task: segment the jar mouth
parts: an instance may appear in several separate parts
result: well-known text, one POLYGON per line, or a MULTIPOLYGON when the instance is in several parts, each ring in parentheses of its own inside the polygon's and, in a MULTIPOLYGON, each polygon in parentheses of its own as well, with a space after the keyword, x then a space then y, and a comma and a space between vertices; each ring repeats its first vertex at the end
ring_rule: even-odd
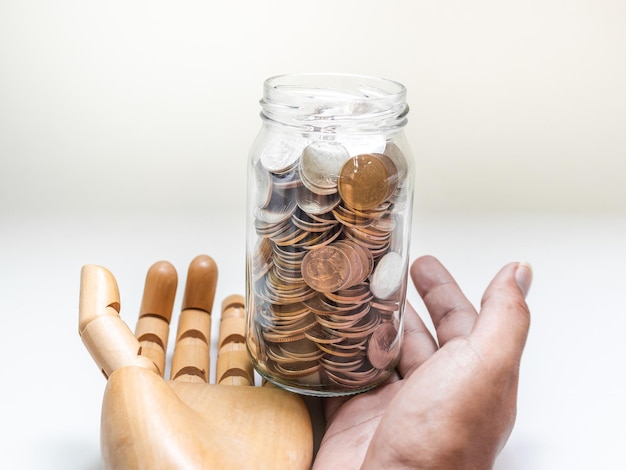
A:
POLYGON ((263 83, 262 115, 264 119, 298 127, 319 128, 348 124, 363 127, 365 123, 374 124, 375 128, 401 127, 405 124, 408 107, 406 103, 406 88, 401 83, 383 78, 365 75, 332 73, 296 73, 272 76, 263 83))

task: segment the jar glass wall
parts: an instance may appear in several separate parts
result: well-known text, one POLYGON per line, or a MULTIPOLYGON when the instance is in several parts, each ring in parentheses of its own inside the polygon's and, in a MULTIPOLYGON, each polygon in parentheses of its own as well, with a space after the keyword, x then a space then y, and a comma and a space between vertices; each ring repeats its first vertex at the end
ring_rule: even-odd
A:
POLYGON ((246 272, 246 343, 255 368, 265 378, 279 386, 298 393, 321 396, 353 394, 375 387, 389 376, 397 362, 401 344, 406 293, 414 178, 412 156, 403 131, 407 121, 406 90, 401 84, 376 77, 330 74, 294 74, 270 78, 264 83, 261 129, 250 150, 248 169, 246 272))

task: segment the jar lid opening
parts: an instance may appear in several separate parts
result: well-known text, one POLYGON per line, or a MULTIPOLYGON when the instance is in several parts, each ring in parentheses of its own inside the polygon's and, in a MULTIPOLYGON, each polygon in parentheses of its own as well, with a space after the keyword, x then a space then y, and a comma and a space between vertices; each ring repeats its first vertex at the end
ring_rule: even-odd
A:
POLYGON ((405 124, 408 107, 406 103, 406 88, 399 82, 373 76, 335 73, 295 73, 270 77, 264 83, 263 97, 261 101, 263 118, 269 120, 297 126, 310 126, 313 121, 316 127, 334 126, 344 122, 357 123, 378 122, 377 127, 385 120, 383 127, 400 127, 405 124))
POLYGON ((332 73, 295 73, 274 76, 267 79, 264 85, 266 94, 273 95, 277 98, 293 96, 302 98, 313 97, 320 99, 352 101, 373 100, 384 98, 404 99, 406 89, 401 83, 383 78, 364 75, 332 73))

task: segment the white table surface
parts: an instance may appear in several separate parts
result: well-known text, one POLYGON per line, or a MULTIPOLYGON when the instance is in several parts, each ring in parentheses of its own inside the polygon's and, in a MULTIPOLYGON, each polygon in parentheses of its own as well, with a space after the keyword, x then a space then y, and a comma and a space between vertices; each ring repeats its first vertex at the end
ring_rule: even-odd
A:
MULTIPOLYGON (((626 214, 496 214, 416 215, 414 222, 411 257, 430 253, 442 259, 476 306, 488 281, 505 262, 524 259, 534 266, 535 279, 528 298, 532 313, 532 327, 522 363, 518 418, 514 432, 496 464, 497 470, 612 469, 626 468, 626 407, 623 402, 626 392, 626 214)), ((179 293, 174 310, 179 310, 188 262, 200 252, 213 255, 219 266, 218 302, 230 293, 244 293, 244 217, 234 214, 195 214, 0 214, 0 289, 2 378, 0 468, 98 470, 100 407, 105 381, 80 341, 77 329, 79 274, 82 264, 103 264, 115 274, 120 287, 123 318, 134 327, 146 270, 155 260, 168 259, 179 269, 179 293)), ((410 289, 409 298, 421 308, 415 289, 410 289)))

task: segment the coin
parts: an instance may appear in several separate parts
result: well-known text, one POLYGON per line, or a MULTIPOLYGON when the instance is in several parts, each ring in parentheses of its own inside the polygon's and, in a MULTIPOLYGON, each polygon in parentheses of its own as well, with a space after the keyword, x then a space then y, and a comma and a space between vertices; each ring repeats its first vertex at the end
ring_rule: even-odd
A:
POLYGON ((374 331, 371 336, 368 345, 367 356, 371 364, 378 369, 386 369, 395 359, 399 351, 399 343, 398 332, 395 326, 390 322, 386 322, 380 324, 374 331))
POLYGON ((311 250, 304 258, 302 262, 302 274, 307 284, 313 289, 319 292, 332 292, 343 288, 350 279, 351 275, 350 261, 345 252, 338 248, 331 245, 321 247, 311 250))
POLYGON ((339 222, 348 227, 362 227, 372 225, 374 221, 370 218, 357 215, 348 208, 340 204, 331 211, 333 215, 339 222))
POLYGON ((389 252, 380 259, 370 279, 370 288, 373 294, 378 298, 383 300, 392 296, 400 287, 405 274, 403 267, 403 259, 397 252, 389 252))
POLYGON ((404 181, 407 175, 408 169, 408 163, 405 156, 396 143, 388 142, 383 152, 382 153, 389 157, 393 161, 396 166, 398 170, 398 174, 399 182, 404 181))
POLYGON ((324 293, 325 297, 334 302, 339 304, 343 303, 356 306, 369 301, 373 298, 368 284, 362 283, 364 284, 357 284, 349 288, 332 293, 324 293))
POLYGON ((283 139, 265 148, 255 168, 254 229, 259 239, 250 258, 251 288, 250 308, 256 313, 250 331, 249 347, 255 351, 257 365, 287 382, 322 386, 327 390, 361 389, 385 378, 385 371, 397 356, 399 342, 397 328, 403 281, 406 275, 402 270, 401 248, 392 248, 392 238, 398 230, 402 233, 401 219, 396 220, 402 205, 403 180, 407 173, 406 161, 398 149, 390 145, 386 148, 354 145, 351 153, 338 141, 320 141, 307 145, 306 139, 294 140, 283 139))
POLYGON ((362 359, 356 358, 351 358, 337 357, 331 354, 325 354, 319 359, 324 368, 331 371, 340 372, 348 372, 356 370, 362 365, 362 359))
POLYGON ((272 192, 272 179, 269 172, 264 168, 260 162, 254 166, 254 172, 256 187, 255 193, 256 195, 256 205, 260 208, 265 208, 270 203, 272 192))
POLYGON ((305 186, 299 186, 296 191, 296 197, 297 205, 305 212, 309 214, 324 214, 328 212, 338 205, 340 201, 340 197, 336 192, 331 194, 318 194, 312 191, 305 186))
POLYGON ((297 164, 303 149, 307 142, 303 140, 285 139, 281 138, 270 142, 263 150, 260 157, 261 164, 270 172, 277 174, 283 174, 289 172, 297 164))
POLYGON ((322 355, 321 351, 317 348, 316 344, 306 338, 297 342, 282 344, 281 348, 283 355, 295 358, 301 358, 304 360, 312 360, 320 358, 322 355))
POLYGON ((319 371, 321 365, 316 361, 300 364, 295 367, 289 367, 283 364, 275 364, 276 372, 284 376, 289 377, 299 377, 308 376, 315 372, 319 371))
POLYGON ((324 232, 329 230, 336 226, 339 222, 334 217, 329 220, 321 220, 312 218, 310 214, 302 210, 297 210, 292 216, 292 220, 293 224, 300 228, 309 232, 324 232))
POLYGON ((290 218, 297 205, 295 200, 296 199, 288 195, 276 197, 274 194, 266 208, 257 208, 254 213, 254 214, 257 219, 267 223, 278 223, 290 218))
POLYGON ((277 174, 273 173, 271 174, 272 180, 272 186, 278 189, 292 189, 302 185, 302 182, 299 177, 299 173, 296 167, 285 173, 277 174))
POLYGON ((342 143, 346 148, 351 156, 369 152, 382 153, 387 145, 385 137, 379 134, 367 134, 365 135, 351 134, 345 135, 337 135, 336 139, 342 143))
POLYGON ((342 341, 343 338, 335 334, 331 331, 318 324, 316 326, 304 332, 304 336, 318 345, 321 344, 331 344, 336 343, 342 341))
POLYGON ((271 247, 271 243, 265 238, 261 238, 257 243, 251 256, 252 258, 250 263, 251 269, 252 280, 256 282, 266 274, 273 265, 273 261, 271 255, 272 248, 271 247))
POLYGON ((340 171, 345 161, 349 159, 348 151, 338 142, 328 141, 317 141, 307 146, 302 153, 300 161, 300 176, 303 184, 313 192, 319 194, 329 194, 337 191, 337 179, 340 171))
POLYGON ((380 154, 363 154, 351 158, 345 162, 340 171, 338 182, 338 190, 343 201, 349 206, 359 210, 373 209, 385 201, 395 190, 397 186, 398 172, 390 158, 380 154))
POLYGON ((330 244, 337 238, 341 235, 342 231, 342 226, 336 226, 318 234, 313 233, 309 233, 309 236, 296 246, 302 247, 304 249, 309 250, 330 244))
POLYGON ((309 299, 303 302, 311 311, 319 315, 334 315, 337 311, 334 305, 329 302, 324 295, 318 294, 309 299))
POLYGON ((374 386, 376 378, 381 376, 381 371, 375 368, 362 365, 361 367, 348 373, 326 371, 329 378, 335 383, 343 387, 357 389, 367 386, 374 386))

